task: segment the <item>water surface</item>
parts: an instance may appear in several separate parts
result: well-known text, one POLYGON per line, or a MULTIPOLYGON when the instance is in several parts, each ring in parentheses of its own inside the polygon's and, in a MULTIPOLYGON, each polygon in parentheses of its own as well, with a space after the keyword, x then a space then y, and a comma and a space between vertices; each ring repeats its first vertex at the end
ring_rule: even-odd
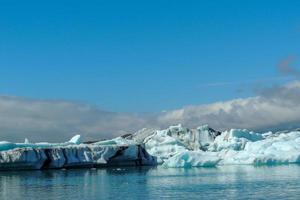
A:
POLYGON ((264 167, 242 166, 227 166, 215 168, 170 169, 165 169, 160 167, 152 168, 119 168, 99 169, 63 170, 33 171, 5 172, 0 172, 0 200, 31 200, 35 199, 44 200, 68 200, 79 199, 83 200, 110 199, 157 199, 161 198, 168 199, 268 199, 300 199, 300 165, 286 165, 288 166, 264 167))

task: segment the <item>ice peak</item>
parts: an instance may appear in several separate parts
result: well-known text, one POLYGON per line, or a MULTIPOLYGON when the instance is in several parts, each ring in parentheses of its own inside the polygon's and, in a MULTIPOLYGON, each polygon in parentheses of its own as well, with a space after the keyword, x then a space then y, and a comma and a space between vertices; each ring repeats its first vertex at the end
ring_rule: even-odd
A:
POLYGON ((29 140, 26 138, 25 137, 24 144, 29 144, 29 140))
POLYGON ((82 142, 80 141, 81 135, 76 135, 72 137, 69 141, 69 143, 78 144, 79 144, 82 142))

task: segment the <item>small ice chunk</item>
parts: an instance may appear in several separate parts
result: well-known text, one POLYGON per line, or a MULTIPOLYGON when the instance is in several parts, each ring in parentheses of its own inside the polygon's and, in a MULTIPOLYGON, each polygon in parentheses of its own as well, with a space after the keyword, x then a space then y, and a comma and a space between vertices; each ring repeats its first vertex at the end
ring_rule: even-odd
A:
POLYGON ((28 139, 26 137, 24 143, 25 144, 29 144, 30 143, 28 139))
POLYGON ((76 135, 70 139, 69 142, 70 143, 76 144, 80 144, 82 142, 80 140, 81 136, 80 135, 76 135))

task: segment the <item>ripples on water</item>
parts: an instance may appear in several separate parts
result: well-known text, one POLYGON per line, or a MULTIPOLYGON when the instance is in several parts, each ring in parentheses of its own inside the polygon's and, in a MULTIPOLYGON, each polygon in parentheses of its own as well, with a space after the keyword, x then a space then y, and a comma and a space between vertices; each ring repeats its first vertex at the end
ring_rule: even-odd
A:
POLYGON ((278 199, 300 199, 300 165, 289 165, 287 166, 265 167, 241 166, 230 166, 214 168, 170 169, 165 169, 160 167, 154 168, 119 168, 101 169, 93 170, 89 169, 79 170, 60 170, 5 172, 0 172, 0 199, 3 200, 45 200, 69 200, 78 199, 82 200, 111 199, 157 199, 161 198, 178 199, 278 199))

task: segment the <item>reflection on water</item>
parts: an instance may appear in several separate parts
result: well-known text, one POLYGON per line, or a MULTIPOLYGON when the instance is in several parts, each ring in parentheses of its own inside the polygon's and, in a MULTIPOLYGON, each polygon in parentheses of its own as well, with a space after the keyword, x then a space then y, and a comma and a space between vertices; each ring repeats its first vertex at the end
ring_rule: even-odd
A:
POLYGON ((287 199, 299 199, 300 195, 300 166, 296 165, 289 165, 287 166, 265 167, 241 166, 230 166, 214 168, 170 169, 165 169, 160 167, 154 168, 122 168, 71 170, 26 171, 12 172, 0 172, 0 199, 6 200, 25 199, 23 200, 40 199, 54 200, 63 199, 65 200, 78 199, 84 200, 105 199, 111 198, 116 199, 156 199, 160 198, 181 199, 268 199, 276 198, 287 199))

